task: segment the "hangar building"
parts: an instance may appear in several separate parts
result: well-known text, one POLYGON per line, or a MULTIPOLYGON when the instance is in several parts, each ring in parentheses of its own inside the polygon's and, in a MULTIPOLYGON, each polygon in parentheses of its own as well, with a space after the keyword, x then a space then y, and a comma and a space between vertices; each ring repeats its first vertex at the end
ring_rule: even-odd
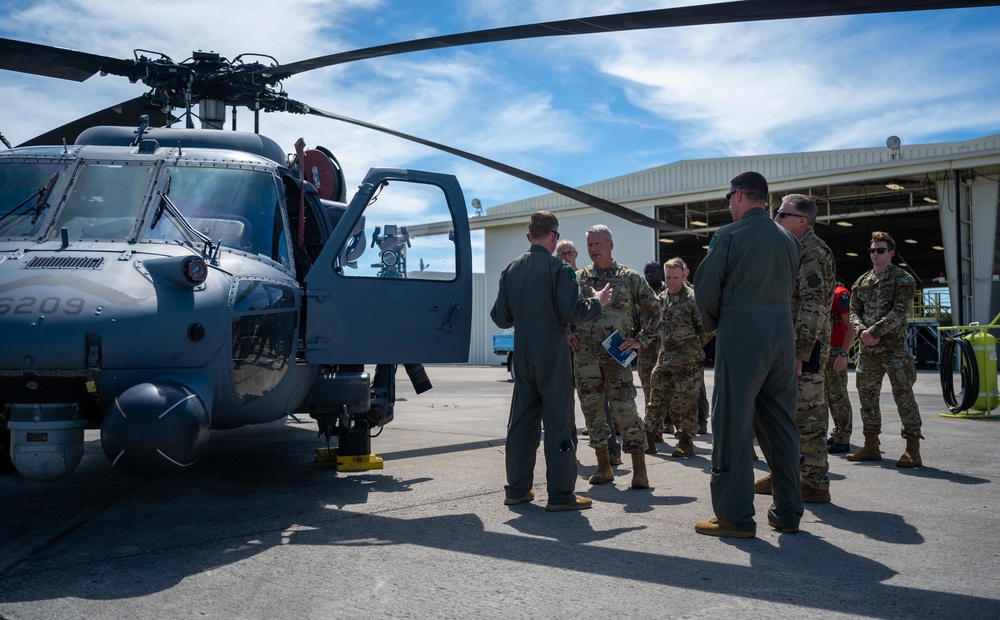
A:
POLYGON ((594 224, 605 224, 613 231, 615 260, 640 272, 645 262, 681 256, 695 272, 713 232, 731 221, 724 195, 732 178, 745 171, 758 171, 769 180, 772 214, 786 193, 803 193, 812 196, 821 208, 816 231, 834 251, 839 279, 849 286, 871 266, 867 251, 871 231, 886 230, 897 242, 895 262, 915 276, 919 293, 915 313, 927 319, 922 331, 918 321, 910 346, 918 358, 936 359, 935 325, 989 323, 1000 311, 1000 256, 998 252, 998 184, 1000 180, 1000 134, 958 142, 902 146, 896 138, 889 138, 886 147, 681 161, 586 185, 578 188, 677 227, 660 231, 634 224, 553 193, 488 208, 483 215, 470 218, 473 230, 485 230, 485 277, 477 278, 476 305, 469 363, 498 364, 504 360, 492 353, 492 334, 500 333, 487 316, 497 292, 500 271, 526 248, 525 234, 528 215, 537 210, 550 210, 560 217, 560 237, 575 240, 579 251, 578 266, 589 264, 585 244, 585 231, 594 224))

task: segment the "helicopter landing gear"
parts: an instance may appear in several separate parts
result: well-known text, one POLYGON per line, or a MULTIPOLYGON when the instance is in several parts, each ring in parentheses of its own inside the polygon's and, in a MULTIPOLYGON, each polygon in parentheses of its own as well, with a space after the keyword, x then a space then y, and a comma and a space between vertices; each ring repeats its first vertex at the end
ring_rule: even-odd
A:
MULTIPOLYGON (((358 418, 353 419, 345 412, 341 415, 340 423, 336 428, 338 436, 338 448, 317 448, 315 462, 322 463, 334 463, 337 471, 366 471, 376 469, 383 469, 383 459, 371 452, 371 443, 370 428, 366 421, 358 418)), ((328 441, 333 429, 325 429, 324 426, 333 423, 331 418, 320 419, 320 432, 326 434, 328 441)))
POLYGON ((345 367, 336 372, 323 372, 317 378, 305 402, 302 411, 307 412, 318 424, 319 435, 326 438, 327 448, 316 448, 314 461, 320 463, 333 463, 338 471, 363 471, 383 468, 382 459, 371 453, 371 430, 375 429, 380 432, 379 421, 385 418, 384 407, 372 407, 372 383, 369 375, 362 367, 345 367), (336 447, 331 447, 331 438, 337 437, 336 447))

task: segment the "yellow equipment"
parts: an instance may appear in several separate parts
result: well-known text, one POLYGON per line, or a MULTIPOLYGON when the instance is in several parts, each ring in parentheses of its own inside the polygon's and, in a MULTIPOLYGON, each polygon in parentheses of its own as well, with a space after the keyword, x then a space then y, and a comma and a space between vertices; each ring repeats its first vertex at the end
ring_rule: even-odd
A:
POLYGON ((971 408, 978 411, 989 412, 996 408, 1000 402, 997 387, 997 361, 996 338, 985 331, 977 331, 964 336, 970 343, 973 349, 978 371, 979 387, 977 399, 971 408))

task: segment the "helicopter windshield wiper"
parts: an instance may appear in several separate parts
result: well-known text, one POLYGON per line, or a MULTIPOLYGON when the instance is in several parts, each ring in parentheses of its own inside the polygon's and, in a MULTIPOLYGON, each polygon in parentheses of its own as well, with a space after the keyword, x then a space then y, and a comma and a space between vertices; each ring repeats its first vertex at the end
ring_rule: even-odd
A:
POLYGON ((215 248, 215 243, 206 235, 194 227, 185 217, 179 209, 168 196, 169 187, 170 185, 169 176, 167 176, 162 189, 156 193, 158 193, 160 200, 151 222, 150 229, 154 228, 165 211, 173 217, 179 224, 179 228, 182 234, 186 236, 188 241, 194 244, 192 236, 205 243, 203 252, 209 256, 215 248))
POLYGON ((31 225, 35 225, 41 214, 48 206, 48 200, 55 185, 60 175, 59 171, 55 172, 46 185, 40 192, 38 199, 33 208, 33 216, 31 220, 31 225))
POLYGON ((151 220, 150 226, 150 230, 155 229, 155 227, 162 215, 167 202, 165 200, 168 194, 169 194, 172 177, 168 174, 163 177, 161 183, 161 187, 157 192, 161 199, 160 200, 151 220))
POLYGON ((15 213, 35 197, 36 200, 31 209, 33 216, 31 222, 34 226, 42 212, 48 205, 48 199, 60 174, 56 171, 44 187, 40 188, 34 192, 7 212, 0 216, 1 221, 12 215, 26 215, 27 211, 20 213, 15 213))

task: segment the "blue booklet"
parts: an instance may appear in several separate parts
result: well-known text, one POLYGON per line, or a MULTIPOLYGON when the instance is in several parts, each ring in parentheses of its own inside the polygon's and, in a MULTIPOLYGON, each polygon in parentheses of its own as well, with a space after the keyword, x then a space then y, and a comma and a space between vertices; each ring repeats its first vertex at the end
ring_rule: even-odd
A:
POLYGON ((632 349, 625 351, 619 349, 620 345, 623 343, 624 339, 618 330, 616 330, 602 342, 603 346, 623 367, 628 368, 637 356, 636 350, 632 349))

